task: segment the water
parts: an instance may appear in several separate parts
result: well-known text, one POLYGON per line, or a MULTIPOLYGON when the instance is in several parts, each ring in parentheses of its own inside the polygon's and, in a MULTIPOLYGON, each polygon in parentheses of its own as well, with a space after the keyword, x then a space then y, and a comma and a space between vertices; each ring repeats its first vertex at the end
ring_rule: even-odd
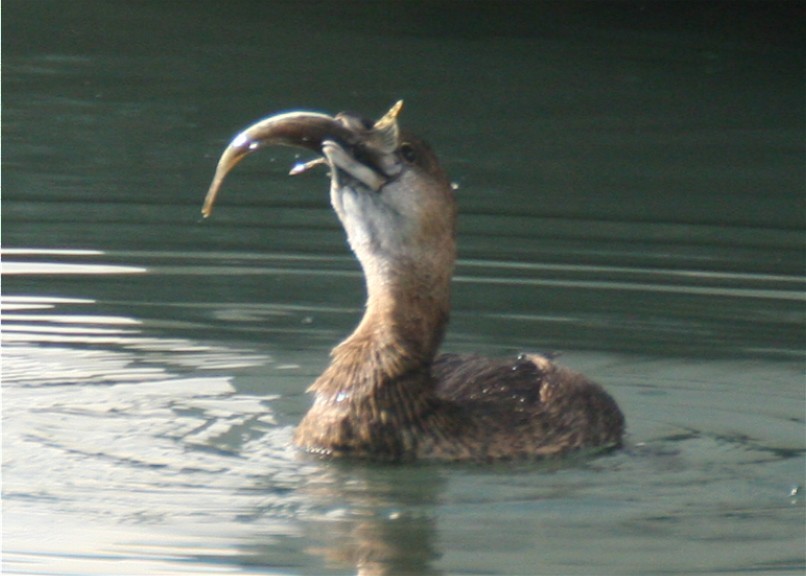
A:
POLYGON ((653 574, 801 573, 804 569, 804 427, 803 60, 795 8, 566 4, 475 5, 472 10, 449 3, 275 3, 55 2, 5 2, 3 88, 3 572, 10 574, 653 574), (407 99, 402 122, 431 140, 460 191, 460 260, 454 285, 454 312, 445 349, 500 355, 560 349, 562 361, 604 383, 626 412, 630 433, 624 450, 598 457, 516 465, 392 467, 315 461, 293 452, 287 441, 310 400, 303 391, 325 365, 329 348, 353 327, 362 310, 363 282, 327 202, 324 175, 284 176, 299 154, 288 150, 265 151, 236 168, 210 221, 201 223, 198 212, 218 155, 232 134, 259 117, 291 107, 380 113, 399 97, 407 99))

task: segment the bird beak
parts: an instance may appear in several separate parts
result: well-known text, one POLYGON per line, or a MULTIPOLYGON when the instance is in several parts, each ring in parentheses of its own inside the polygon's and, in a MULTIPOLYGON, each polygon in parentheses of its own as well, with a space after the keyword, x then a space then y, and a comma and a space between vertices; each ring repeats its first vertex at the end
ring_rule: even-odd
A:
POLYGON ((299 147, 322 153, 322 143, 327 140, 339 142, 349 145, 355 142, 357 136, 349 129, 332 117, 324 114, 308 112, 291 112, 273 116, 262 120, 245 129, 234 138, 223 153, 218 163, 214 177, 204 202, 202 213, 204 217, 208 217, 225 177, 243 158, 262 147, 275 145, 299 147))
POLYGON ((385 115, 376 122, 373 127, 374 145, 380 153, 389 154, 398 148, 400 136, 400 130, 398 125, 397 118, 403 107, 403 100, 399 100, 385 115))

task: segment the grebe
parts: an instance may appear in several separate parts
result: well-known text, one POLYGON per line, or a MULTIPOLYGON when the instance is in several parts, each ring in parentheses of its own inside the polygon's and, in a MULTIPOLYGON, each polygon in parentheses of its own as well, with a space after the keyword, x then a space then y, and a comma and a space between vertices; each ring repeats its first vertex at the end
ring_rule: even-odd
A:
POLYGON ((450 461, 487 461, 517 458, 539 458, 585 448, 619 446, 624 432, 624 416, 610 395, 588 379, 539 355, 521 355, 513 359, 490 359, 475 355, 437 354, 449 316, 451 278, 454 266, 456 206, 451 185, 428 144, 398 127, 401 100, 376 123, 347 112, 332 116, 309 112, 293 112, 265 118, 237 135, 221 156, 201 213, 208 217, 225 176, 245 156, 265 145, 303 146, 323 156, 291 170, 293 175, 322 163, 330 169, 330 201, 345 230, 350 245, 361 264, 366 279, 367 301, 364 316, 352 334, 332 351, 330 364, 311 387, 314 403, 295 431, 294 444, 311 453, 386 461, 431 460, 450 461))

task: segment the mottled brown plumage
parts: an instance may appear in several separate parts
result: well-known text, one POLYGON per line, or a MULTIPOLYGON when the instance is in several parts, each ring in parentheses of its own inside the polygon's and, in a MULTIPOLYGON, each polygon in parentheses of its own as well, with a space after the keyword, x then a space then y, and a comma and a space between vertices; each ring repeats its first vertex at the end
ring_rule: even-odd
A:
POLYGON ((351 336, 333 350, 330 365, 310 388, 315 401, 295 432, 295 443, 309 452, 332 456, 350 456, 384 461, 423 460, 492 460, 555 455, 582 448, 617 446, 621 441, 625 423, 617 404, 600 386, 540 355, 523 355, 513 360, 492 360, 480 356, 436 355, 448 320, 450 304, 450 284, 455 258, 455 204, 452 188, 431 149, 419 139, 398 129, 397 117, 403 103, 399 103, 375 124, 351 114, 328 115, 300 112, 271 117, 256 124, 237 136, 222 156, 203 211, 207 216, 224 177, 241 158, 260 146, 276 144, 298 146, 320 151, 324 158, 295 170, 294 174, 320 163, 330 167, 332 204, 345 229, 350 245, 366 273, 367 303, 364 317, 351 336))

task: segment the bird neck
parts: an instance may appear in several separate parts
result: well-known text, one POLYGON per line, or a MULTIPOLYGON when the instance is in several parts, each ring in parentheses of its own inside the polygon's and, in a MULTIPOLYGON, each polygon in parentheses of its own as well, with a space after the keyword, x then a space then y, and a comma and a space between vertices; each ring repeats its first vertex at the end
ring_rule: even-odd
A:
POLYGON ((351 395, 374 394, 381 388, 391 386, 416 376, 420 379, 429 381, 430 365, 441 342, 448 319, 450 304, 450 282, 453 265, 452 245, 449 259, 443 258, 442 266, 434 268, 429 263, 413 259, 391 265, 378 266, 362 261, 367 282, 368 297, 364 316, 352 334, 332 351, 330 365, 310 389, 318 394, 335 395, 347 393, 351 395))

